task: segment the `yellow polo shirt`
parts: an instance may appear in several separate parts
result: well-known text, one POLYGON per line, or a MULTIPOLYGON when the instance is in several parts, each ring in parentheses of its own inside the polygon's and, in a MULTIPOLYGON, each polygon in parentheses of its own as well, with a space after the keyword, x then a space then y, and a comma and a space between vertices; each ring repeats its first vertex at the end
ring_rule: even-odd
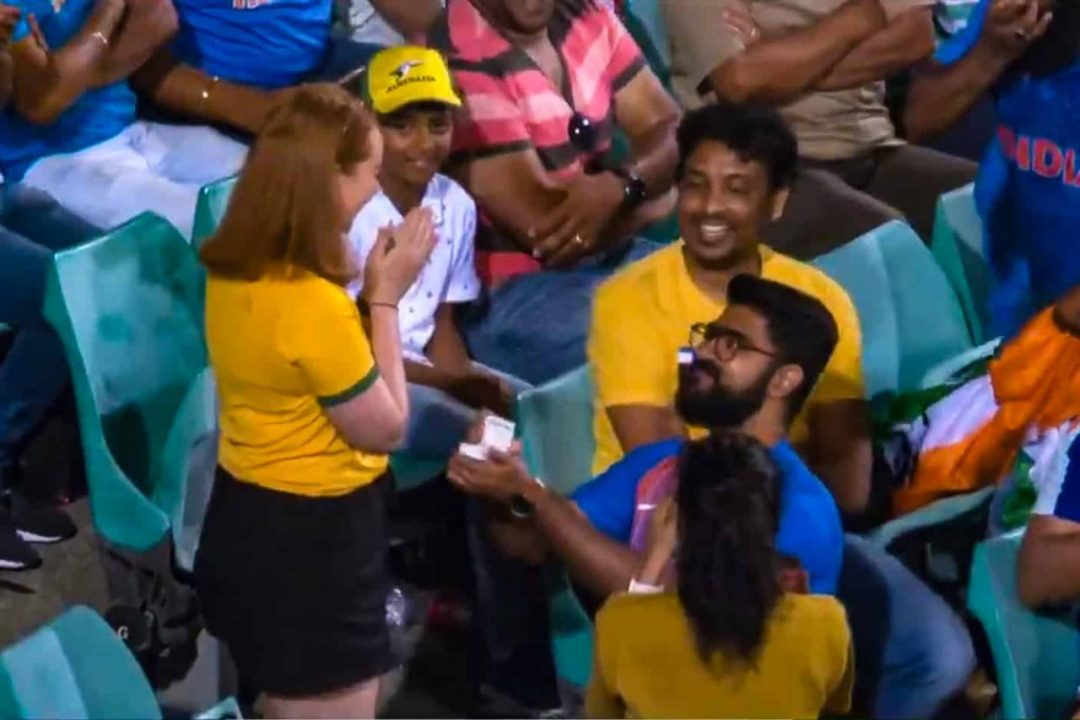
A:
MULTIPOLYGON (((672 406, 678 383, 677 351, 687 345, 691 324, 715 321, 726 307, 701 291, 692 281, 683 256, 683 244, 680 240, 621 270, 597 290, 587 350, 596 386, 594 473, 601 473, 624 455, 607 414, 607 407, 626 405, 672 406)), ((838 327, 838 345, 807 402, 807 408, 817 403, 864 398, 864 381, 861 363, 861 337, 858 317, 849 296, 836 282, 812 266, 761 246, 762 277, 790 286, 820 300, 831 313, 838 327)), ((805 409, 792 425, 790 438, 796 444, 808 437, 805 409)), ((690 427, 691 438, 703 437, 705 430, 690 427)))
POLYGON ((818 718, 823 712, 842 714, 849 712, 854 679, 854 663, 851 636, 843 606, 831 596, 787 595, 782 598, 767 625, 765 638, 753 670, 734 666, 718 654, 707 666, 698 657, 689 623, 676 594, 620 595, 610 599, 597 615, 595 665, 586 698, 586 715, 591 718, 631 717, 654 718, 818 718))
POLYGON ((237 479, 278 491, 307 496, 339 496, 374 481, 387 470, 387 456, 356 451, 333 425, 324 409, 361 395, 379 376, 356 306, 343 288, 311 273, 293 267, 252 282, 209 277, 206 294, 206 333, 210 359, 216 375, 220 399, 220 464, 237 479))

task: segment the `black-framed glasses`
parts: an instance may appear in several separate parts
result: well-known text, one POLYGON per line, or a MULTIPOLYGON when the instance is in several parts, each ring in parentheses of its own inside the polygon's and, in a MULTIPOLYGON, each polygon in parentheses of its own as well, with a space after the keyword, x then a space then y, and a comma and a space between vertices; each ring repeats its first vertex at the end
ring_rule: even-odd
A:
POLYGON ((741 352, 755 352, 771 358, 776 357, 777 352, 756 346, 750 342, 742 333, 720 324, 714 323, 698 323, 691 326, 689 341, 690 346, 696 348, 709 342, 712 346, 713 350, 720 359, 726 361, 731 359, 741 352))

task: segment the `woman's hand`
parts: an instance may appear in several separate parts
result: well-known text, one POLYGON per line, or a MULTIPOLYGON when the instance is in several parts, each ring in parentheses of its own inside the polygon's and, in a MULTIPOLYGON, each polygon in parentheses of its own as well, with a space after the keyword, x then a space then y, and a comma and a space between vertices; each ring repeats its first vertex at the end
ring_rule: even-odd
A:
POLYGON ((378 237, 374 247, 368 256, 364 270, 363 298, 367 304, 383 304, 396 305, 416 280, 420 270, 427 261, 437 240, 430 209, 419 207, 408 212, 401 224, 395 228, 383 228, 378 231, 378 237))

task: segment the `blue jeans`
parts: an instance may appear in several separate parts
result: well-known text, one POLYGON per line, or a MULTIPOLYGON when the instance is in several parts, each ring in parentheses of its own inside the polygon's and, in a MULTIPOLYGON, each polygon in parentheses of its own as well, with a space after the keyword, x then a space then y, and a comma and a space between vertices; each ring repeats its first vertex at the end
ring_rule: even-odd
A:
MULTIPOLYGON (((477 417, 477 411, 439 389, 410 382, 408 387, 410 408, 409 428, 403 449, 425 456, 443 458, 452 455, 477 417)), ((516 378, 482 366, 477 367, 482 370, 494 375, 507 382, 516 396, 532 386, 516 378)))
POLYGON ((68 380, 68 367, 60 340, 41 315, 45 284, 53 253, 89 240, 101 231, 66 211, 46 194, 16 185, 0 186, 0 321, 15 328, 15 338, 7 357, 0 366, 0 470, 14 462, 16 451, 45 417, 48 410, 64 389, 68 380))
POLYGON ((861 537, 847 534, 844 560, 837 595, 846 608, 853 638, 858 694, 874 717, 885 720, 932 717, 950 698, 962 691, 975 667, 974 649, 965 625, 946 603, 896 558, 861 537))
POLYGON ((660 246, 646 240, 637 239, 615 257, 584 262, 580 267, 566 271, 542 271, 516 277, 497 287, 481 300, 463 309, 458 321, 471 356, 479 362, 522 379, 534 385, 540 385, 586 363, 585 345, 591 319, 592 298, 597 287, 623 265, 645 257, 660 246))

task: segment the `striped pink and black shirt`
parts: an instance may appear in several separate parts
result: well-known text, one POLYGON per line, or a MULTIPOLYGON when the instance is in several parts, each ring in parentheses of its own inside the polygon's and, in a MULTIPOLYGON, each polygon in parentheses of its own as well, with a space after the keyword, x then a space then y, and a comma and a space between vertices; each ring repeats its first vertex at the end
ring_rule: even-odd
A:
MULTIPOLYGON (((511 43, 469 0, 448 0, 445 13, 431 30, 428 44, 446 55, 465 104, 454 131, 452 161, 459 162, 505 153, 535 151, 545 169, 563 181, 583 172, 586 162, 609 149, 615 124, 614 95, 647 66, 643 54, 614 13, 603 5, 586 2, 564 4, 557 0, 557 10, 549 29, 551 40, 562 59, 565 71, 564 88, 557 87, 523 50, 511 43), (570 141, 569 124, 575 112, 588 118, 596 129, 597 142, 591 154, 585 157, 570 141)), ((540 269, 539 265, 514 239, 491 224, 481 209, 477 237, 477 261, 479 274, 488 284, 496 284, 513 276, 540 269)))

